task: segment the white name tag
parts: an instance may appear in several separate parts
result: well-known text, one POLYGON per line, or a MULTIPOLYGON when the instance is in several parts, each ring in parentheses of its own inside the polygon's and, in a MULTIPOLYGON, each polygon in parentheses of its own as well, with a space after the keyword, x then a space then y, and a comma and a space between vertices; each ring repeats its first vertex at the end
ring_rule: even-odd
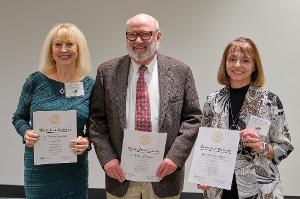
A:
POLYGON ((65 94, 66 98, 76 97, 81 96, 85 95, 84 94, 83 82, 78 82, 76 83, 65 83, 65 94))
POLYGON ((269 128, 271 123, 271 121, 265 119, 252 115, 251 115, 247 125, 247 129, 252 129, 256 131, 261 135, 266 136, 268 135, 269 128))

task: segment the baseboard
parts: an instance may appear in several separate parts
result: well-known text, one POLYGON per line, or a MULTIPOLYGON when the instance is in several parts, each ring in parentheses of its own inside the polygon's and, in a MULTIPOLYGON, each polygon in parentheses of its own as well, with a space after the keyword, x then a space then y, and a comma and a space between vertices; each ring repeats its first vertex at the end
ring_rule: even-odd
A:
POLYGON ((13 197, 18 198, 25 198, 24 189, 24 187, 23 186, 13 185, 0 185, 0 197, 15 198, 13 197))
MULTIPOLYGON (((9 198, 25 198, 24 189, 23 191, 23 186, 15 185, 0 185, 0 198, 4 198, 2 197, 9 198)), ((89 188, 89 199, 105 199, 105 190, 103 189, 99 189, 89 188)), ((189 193, 183 192, 181 195, 180 199, 203 199, 203 197, 201 193, 189 193)), ((300 196, 286 196, 283 198, 288 199, 300 199, 300 196)))

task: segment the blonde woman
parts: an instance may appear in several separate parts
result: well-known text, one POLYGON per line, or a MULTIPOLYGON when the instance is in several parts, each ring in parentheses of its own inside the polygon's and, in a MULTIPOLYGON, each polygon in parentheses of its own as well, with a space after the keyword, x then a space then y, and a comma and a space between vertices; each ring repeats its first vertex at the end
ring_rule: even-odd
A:
POLYGON ((87 198, 88 186, 88 157, 87 151, 90 143, 84 131, 89 113, 89 98, 94 82, 94 80, 88 75, 91 67, 90 58, 86 40, 82 32, 75 25, 68 23, 63 23, 55 25, 51 30, 46 38, 41 53, 41 59, 40 70, 29 75, 23 86, 17 109, 13 116, 13 124, 16 130, 21 136, 25 145, 24 162, 24 186, 26 198, 87 198), (70 144, 71 149, 78 155, 77 163, 59 164, 34 165, 33 160, 33 151, 35 143, 39 141, 39 134, 32 129, 32 113, 38 111, 55 111, 76 110, 77 120, 77 139, 72 141, 70 144), (64 83, 73 83, 82 88, 82 93, 78 95, 73 95, 69 96, 64 83))

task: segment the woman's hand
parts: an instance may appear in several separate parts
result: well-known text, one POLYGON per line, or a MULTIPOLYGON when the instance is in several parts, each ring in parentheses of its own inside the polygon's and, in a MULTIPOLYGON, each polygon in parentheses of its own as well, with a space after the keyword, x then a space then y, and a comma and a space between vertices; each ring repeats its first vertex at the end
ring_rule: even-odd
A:
POLYGON ((32 130, 27 130, 24 135, 25 146, 26 145, 28 147, 33 147, 36 142, 37 142, 39 138, 39 134, 36 133, 32 130))
POLYGON ((72 150, 73 150, 75 154, 80 155, 82 154, 88 149, 89 145, 89 139, 87 137, 83 137, 79 136, 76 140, 72 140, 70 146, 72 150))
POLYGON ((240 134, 242 142, 243 145, 251 148, 258 153, 263 153, 263 145, 257 132, 251 129, 245 129, 241 131, 240 134))
POLYGON ((203 184, 197 184, 197 188, 199 189, 203 189, 201 190, 205 191, 209 189, 211 187, 203 184))

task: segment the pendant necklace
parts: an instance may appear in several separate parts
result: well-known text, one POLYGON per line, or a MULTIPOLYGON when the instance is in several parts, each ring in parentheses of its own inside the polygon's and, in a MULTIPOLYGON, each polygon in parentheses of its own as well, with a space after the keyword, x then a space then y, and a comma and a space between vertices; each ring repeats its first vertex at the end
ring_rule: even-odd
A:
POLYGON ((236 89, 229 90, 229 115, 230 113, 232 123, 229 127, 229 129, 234 130, 240 130, 240 128, 238 125, 240 116, 245 99, 248 91, 249 85, 236 89), (234 110, 233 109, 233 103, 235 103, 234 110))
POLYGON ((62 95, 65 93, 65 89, 62 85, 63 83, 59 80, 58 75, 59 74, 55 74, 57 75, 57 79, 61 88, 59 91, 62 95))
POLYGON ((238 112, 235 118, 234 117, 232 109, 232 103, 230 97, 229 99, 230 105, 229 110, 230 108, 230 112, 232 123, 230 126, 230 130, 239 130, 238 124, 238 120, 240 115, 240 109, 238 112))
POLYGON ((60 82, 60 84, 61 88, 59 92, 62 94, 66 93, 65 92, 64 88, 62 86, 60 82))

